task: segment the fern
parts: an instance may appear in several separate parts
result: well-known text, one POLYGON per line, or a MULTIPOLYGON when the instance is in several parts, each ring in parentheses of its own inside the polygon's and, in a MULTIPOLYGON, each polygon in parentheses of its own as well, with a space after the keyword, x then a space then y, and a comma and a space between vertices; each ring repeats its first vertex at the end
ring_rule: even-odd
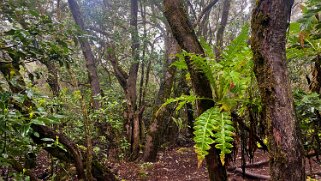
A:
POLYGON ((233 147, 233 145, 231 144, 233 141, 233 134, 234 128, 232 125, 232 123, 230 115, 226 112, 221 112, 221 119, 218 119, 216 123, 218 124, 218 127, 214 127, 219 129, 214 129, 217 133, 214 134, 215 142, 216 143, 215 147, 220 150, 221 150, 220 157, 222 164, 224 165, 225 156, 226 154, 230 154, 233 147))
POLYGON ((164 102, 158 110, 157 109, 156 115, 158 115, 161 110, 168 105, 172 103, 177 103, 176 109, 175 110, 176 112, 180 110, 186 103, 193 103, 198 100, 211 100, 213 99, 205 98, 201 98, 194 95, 181 95, 180 97, 172 98, 167 99, 165 103, 164 102))
MULTIPOLYGON (((217 82, 216 84, 217 81, 214 76, 215 76, 215 70, 222 68, 220 64, 214 63, 214 60, 212 59, 208 59, 207 61, 206 57, 198 56, 200 55, 192 54, 191 53, 187 55, 191 58, 193 66, 200 71, 203 72, 209 81, 212 88, 216 86, 217 82)), ((213 91, 215 91, 214 89, 213 91)))
MULTIPOLYGON (((211 144, 215 144, 215 147, 221 151, 220 158, 223 164, 224 164, 225 155, 231 153, 234 129, 231 122, 230 111, 242 104, 248 102, 248 91, 252 82, 253 73, 252 70, 253 63, 251 60, 252 55, 247 42, 248 41, 249 25, 247 24, 242 29, 238 36, 226 47, 222 53, 222 60, 219 62, 215 61, 214 55, 211 51, 211 46, 207 45, 205 41, 202 41, 202 45, 206 51, 206 57, 186 52, 179 54, 180 63, 174 64, 176 66, 186 68, 186 64, 184 64, 185 57, 190 57, 193 65, 197 70, 203 72, 209 81, 210 83, 213 94, 213 99, 216 103, 216 106, 206 111, 197 118, 194 124, 194 131, 195 151, 197 154, 199 167, 208 153, 211 144)), ((181 97, 167 100, 164 105, 175 102, 179 102, 176 111, 188 102, 194 102, 199 98, 186 96, 181 96, 181 97)))
POLYGON ((220 156, 223 165, 225 156, 225 155, 231 153, 231 148, 234 146, 230 143, 233 141, 233 135, 234 127, 232 126, 232 122, 229 113, 220 111, 220 108, 216 107, 212 107, 214 108, 209 109, 202 114, 197 118, 195 123, 194 130, 195 151, 197 154, 198 162, 198 166, 200 166, 205 157, 208 153, 211 144, 216 143, 215 147, 221 151, 220 156))
POLYGON ((247 50, 248 44, 247 42, 249 38, 249 24, 245 24, 247 25, 244 25, 239 35, 224 49, 223 54, 223 61, 230 61, 235 59, 239 59, 238 55, 242 54, 244 50, 247 50))

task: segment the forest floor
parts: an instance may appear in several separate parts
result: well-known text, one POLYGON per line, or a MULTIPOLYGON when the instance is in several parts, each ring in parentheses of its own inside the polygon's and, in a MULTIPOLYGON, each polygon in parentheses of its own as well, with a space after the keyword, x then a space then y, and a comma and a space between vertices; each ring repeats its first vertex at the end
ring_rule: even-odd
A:
MULTIPOLYGON (((197 158, 192 145, 188 147, 176 147, 160 152, 158 161, 154 163, 144 163, 122 162, 110 164, 114 172, 118 174, 121 179, 128 181, 207 181, 208 179, 207 171, 204 163, 199 169, 197 165, 197 158)), ((251 163, 247 160, 248 167, 246 169, 246 175, 243 179, 242 175, 241 162, 241 157, 238 155, 235 161, 228 164, 228 180, 233 181, 239 181, 243 180, 247 181, 256 180, 268 180, 269 175, 268 154, 260 150, 257 150, 251 163)), ((315 178, 317 180, 321 180, 321 164, 314 158, 306 161, 306 172, 311 178, 315 178)))
MULTIPOLYGON (((196 155, 194 151, 193 145, 182 147, 172 147, 159 152, 158 157, 158 161, 154 163, 146 162, 132 162, 118 161, 114 160, 106 163, 106 167, 110 168, 115 174, 117 174, 121 181, 208 181, 208 175, 205 163, 203 162, 202 166, 198 169, 196 155)), ((243 180, 247 181, 258 180, 268 180, 269 175, 268 154, 261 150, 257 150, 251 163, 247 160, 246 175, 242 178, 241 159, 240 154, 237 156, 235 161, 230 161, 227 166, 228 172, 228 181, 239 181, 243 180)), ((46 176, 48 175, 50 164, 48 153, 41 151, 37 158, 37 167, 34 171, 37 177, 43 180, 47 180, 46 176)), ((306 172, 309 177, 317 180, 321 180, 321 162, 314 157, 309 160, 306 160, 306 172)), ((56 175, 54 180, 78 180, 71 173, 75 173, 74 166, 70 165, 71 170, 67 170, 55 169, 54 174, 56 175), (60 173, 68 173, 64 175, 60 173)), ((4 173, 4 169, 0 169, 1 173, 0 178, 4 173)))

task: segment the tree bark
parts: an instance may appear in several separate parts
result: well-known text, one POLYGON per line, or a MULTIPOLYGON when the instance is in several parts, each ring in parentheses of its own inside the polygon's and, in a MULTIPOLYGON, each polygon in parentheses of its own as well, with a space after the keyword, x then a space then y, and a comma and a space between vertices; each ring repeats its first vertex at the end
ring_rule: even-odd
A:
POLYGON ((225 0, 223 4, 223 8, 222 12, 221 21, 216 35, 216 39, 215 52, 216 60, 219 61, 221 57, 221 53, 223 46, 223 39, 225 28, 227 24, 230 7, 230 4, 231 0, 225 0))
POLYGON ((130 68, 128 73, 119 66, 119 61, 115 53, 115 47, 112 42, 108 44, 108 52, 107 57, 111 62, 115 75, 123 90, 125 94, 127 108, 125 112, 125 120, 126 118, 125 128, 127 136, 127 139, 131 145, 130 146, 130 160, 134 160, 138 158, 140 141, 140 124, 142 116, 144 109, 143 107, 137 108, 137 91, 136 87, 137 81, 137 77, 139 66, 139 37, 137 24, 138 6, 138 0, 131 0, 131 15, 130 24, 131 32, 131 48, 132 60, 130 68))
POLYGON ((42 63, 47 67, 48 73, 47 83, 48 83, 54 96, 59 96, 60 90, 60 88, 58 78, 58 70, 54 62, 49 60, 50 61, 43 61, 42 63))
MULTIPOLYGON (((100 109, 100 102, 93 97, 100 95, 101 91, 98 74, 97 73, 97 68, 95 63, 95 59, 92 52, 90 45, 87 39, 88 38, 82 37, 77 38, 80 43, 82 51, 86 61, 86 65, 88 73, 88 77, 90 82, 92 94, 93 106, 96 109, 100 109)), ((74 19, 76 23, 82 31, 86 32, 85 27, 80 10, 79 6, 75 0, 68 0, 69 6, 72 13, 74 19)))
POLYGON ((174 66, 170 66, 176 59, 176 55, 180 50, 179 46, 174 38, 170 34, 165 37, 166 61, 164 65, 163 77, 158 93, 155 103, 153 114, 150 127, 149 126, 149 131, 146 137, 146 143, 145 143, 143 159, 145 161, 151 162, 155 162, 156 160, 158 150, 162 143, 161 138, 165 128, 164 122, 165 124, 169 121, 164 121, 170 119, 171 119, 167 111, 169 110, 160 110, 158 113, 158 110, 163 103, 170 97, 176 71, 176 69, 174 66))
POLYGON ((316 93, 320 94, 321 86, 321 68, 320 61, 320 57, 319 55, 315 58, 314 65, 312 70, 312 74, 311 85, 310 83, 309 87, 312 92, 316 92, 316 93))
MULTIPOLYGON (((181 0, 164 0, 164 5, 165 9, 164 13, 167 20, 171 27, 173 34, 181 48, 191 53, 194 53, 200 55, 204 55, 204 51, 199 42, 192 27, 192 26, 187 17, 188 17, 181 0)), ((212 98, 212 93, 209 82, 204 73, 198 70, 196 70, 194 66, 192 66, 190 59, 186 56, 186 64, 187 62, 189 72, 190 72, 193 89, 196 95, 200 97, 208 98, 212 98)), ((214 145, 211 145, 211 150, 210 148, 209 153, 206 158, 210 181, 220 181, 227 180, 227 176, 225 166, 223 166, 220 160, 219 156, 219 152, 214 145)), ((208 109, 214 106, 214 101, 203 100, 201 101, 197 101, 197 114, 199 115, 208 109)))
POLYGON ((296 120, 290 84, 288 78, 288 73, 286 65, 285 45, 286 43, 286 33, 289 22, 293 0, 259 0, 252 14, 251 27, 252 31, 251 46, 253 53, 254 65, 254 71, 257 78, 262 100, 264 116, 268 125, 270 164, 270 172, 272 180, 284 180, 301 181, 305 180, 304 162, 302 149, 303 149, 299 136, 298 122, 296 120))

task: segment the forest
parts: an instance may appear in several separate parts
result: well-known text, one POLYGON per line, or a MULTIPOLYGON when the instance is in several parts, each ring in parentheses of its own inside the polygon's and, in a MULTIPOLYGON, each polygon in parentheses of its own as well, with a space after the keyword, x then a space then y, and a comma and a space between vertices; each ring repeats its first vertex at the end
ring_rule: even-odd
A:
POLYGON ((317 0, 0 0, 0 181, 22 180, 31 181, 49 180, 118 181, 206 181, 270 180, 275 181, 321 181, 321 1, 317 0))

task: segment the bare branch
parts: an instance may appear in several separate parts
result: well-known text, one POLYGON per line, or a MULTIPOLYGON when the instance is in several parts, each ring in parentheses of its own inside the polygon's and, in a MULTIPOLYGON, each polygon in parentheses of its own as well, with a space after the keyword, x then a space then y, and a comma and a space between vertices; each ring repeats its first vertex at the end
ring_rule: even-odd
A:
POLYGON ((193 26, 194 28, 199 25, 200 22, 204 15, 209 11, 210 11, 213 6, 217 4, 216 3, 220 0, 214 0, 208 4, 202 11, 199 15, 196 21, 193 26))

